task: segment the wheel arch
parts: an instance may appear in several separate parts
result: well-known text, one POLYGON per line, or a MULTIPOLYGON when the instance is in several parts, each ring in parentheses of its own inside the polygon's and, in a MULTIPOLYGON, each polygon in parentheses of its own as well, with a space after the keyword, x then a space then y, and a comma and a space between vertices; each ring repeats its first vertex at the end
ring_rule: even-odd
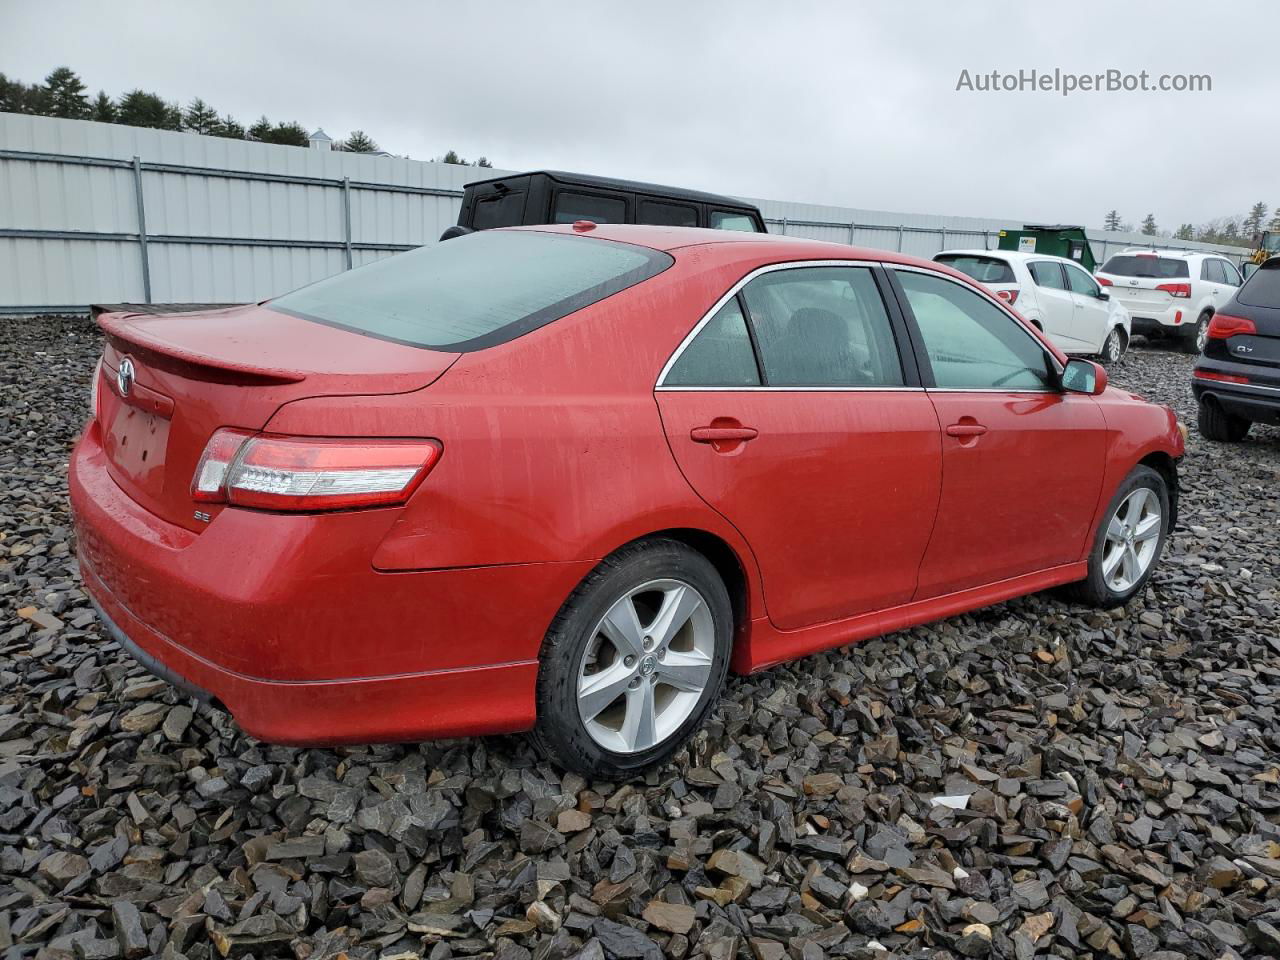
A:
POLYGON ((1170 511, 1170 516, 1168 528, 1170 532, 1175 528, 1178 517, 1179 485, 1175 459, 1166 452, 1158 450, 1146 454, 1137 464, 1148 467, 1159 473, 1165 482, 1169 497, 1170 511))

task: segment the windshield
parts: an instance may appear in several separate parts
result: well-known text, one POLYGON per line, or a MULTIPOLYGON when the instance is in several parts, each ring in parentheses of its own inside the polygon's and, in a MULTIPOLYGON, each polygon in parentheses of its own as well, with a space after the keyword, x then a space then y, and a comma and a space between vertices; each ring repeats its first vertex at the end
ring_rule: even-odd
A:
POLYGON ((940 254, 934 257, 936 262, 945 264, 979 282, 987 284, 1012 284, 1017 282, 1010 265, 1000 258, 957 254, 940 254))
POLYGON ((1186 260, 1146 255, 1116 255, 1107 260, 1100 272, 1124 277, 1162 279, 1189 278, 1188 264, 1186 260))
POLYGON ((454 351, 474 350, 505 342, 619 292, 661 272, 674 262, 667 254, 647 248, 599 239, 529 231, 484 231, 410 251, 328 278, 268 302, 269 308, 295 316, 418 347, 454 351))

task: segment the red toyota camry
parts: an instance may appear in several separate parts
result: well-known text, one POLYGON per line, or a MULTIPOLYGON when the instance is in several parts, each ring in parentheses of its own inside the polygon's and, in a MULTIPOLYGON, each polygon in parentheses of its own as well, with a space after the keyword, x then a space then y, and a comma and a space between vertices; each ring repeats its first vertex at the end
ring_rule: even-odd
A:
POLYGON ((1144 587, 1175 517, 1182 431, 1172 412, 1107 385, 1102 367, 1063 355, 986 290, 949 268, 895 254, 765 235, 582 223, 475 233, 333 277, 260 305, 178 316, 103 315, 106 348, 94 381, 94 416, 74 453, 70 480, 83 578, 111 636, 157 674, 228 709, 246 731, 267 741, 318 744, 422 739, 531 729, 554 761, 596 775, 620 778, 671 756, 713 708, 729 668, 743 672, 1059 584, 1074 584, 1083 601, 1116 606, 1144 587))

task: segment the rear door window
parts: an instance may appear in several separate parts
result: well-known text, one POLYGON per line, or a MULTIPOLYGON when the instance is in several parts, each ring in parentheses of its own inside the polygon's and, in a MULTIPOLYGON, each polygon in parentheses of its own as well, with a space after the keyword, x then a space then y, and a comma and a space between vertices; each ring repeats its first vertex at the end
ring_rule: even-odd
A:
POLYGON ((904 382, 901 362, 886 309, 869 267, 815 267, 770 271, 747 284, 742 293, 758 345, 764 381, 768 386, 829 387, 864 387, 901 386, 904 382))
POLYGON ((1063 273, 1062 265, 1056 262, 1048 261, 1038 261, 1029 264, 1029 270, 1037 286, 1053 289, 1064 290, 1068 289, 1063 273))
POLYGON ((1207 259, 1202 262, 1201 280, 1217 283, 1226 283, 1225 274, 1221 266, 1221 262, 1215 259, 1207 259))
POLYGON ((693 227, 698 226, 698 213, 694 206, 641 199, 638 206, 637 223, 668 226, 693 227))
POLYGON ((1186 260, 1150 255, 1126 255, 1114 255, 1106 261, 1100 272, 1124 277, 1154 279, 1166 279, 1189 278, 1190 274, 1186 260))
POLYGON ((936 262, 942 263, 984 284, 1013 284, 1018 282, 1010 264, 1001 258, 972 255, 941 254, 934 257, 936 262))
POLYGON ((1234 286, 1239 286, 1241 282, 1241 278, 1234 264, 1229 261, 1220 261, 1225 278, 1225 282, 1234 286))
POLYGON ((739 212, 712 210, 709 219, 709 226, 715 229, 732 230, 747 232, 758 232, 754 219, 749 215, 739 212))
POLYGON ((571 223, 581 220, 588 220, 598 223, 626 223, 626 201, 620 198, 567 191, 561 191, 556 194, 553 222, 558 224, 571 223))
POLYGON ((578 236, 527 231, 482 231, 399 254, 318 282, 267 302, 271 309, 351 331, 424 348, 453 351, 475 350, 511 340, 656 275, 674 262, 670 255, 645 247, 578 236))

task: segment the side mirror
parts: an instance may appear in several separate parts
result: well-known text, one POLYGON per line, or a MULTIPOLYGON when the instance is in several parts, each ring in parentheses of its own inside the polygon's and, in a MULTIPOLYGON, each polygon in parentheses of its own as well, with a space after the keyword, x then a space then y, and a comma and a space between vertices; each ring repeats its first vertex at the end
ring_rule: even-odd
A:
POLYGON ((1110 300, 1110 294, 1106 290, 1099 286, 1097 293, 1095 295, 1098 300, 1102 301, 1106 301, 1110 300))
POLYGON ((1094 395, 1099 395, 1106 389, 1108 378, 1106 371, 1100 364, 1081 358, 1070 358, 1065 366, 1061 379, 1062 389, 1066 391, 1094 395))

